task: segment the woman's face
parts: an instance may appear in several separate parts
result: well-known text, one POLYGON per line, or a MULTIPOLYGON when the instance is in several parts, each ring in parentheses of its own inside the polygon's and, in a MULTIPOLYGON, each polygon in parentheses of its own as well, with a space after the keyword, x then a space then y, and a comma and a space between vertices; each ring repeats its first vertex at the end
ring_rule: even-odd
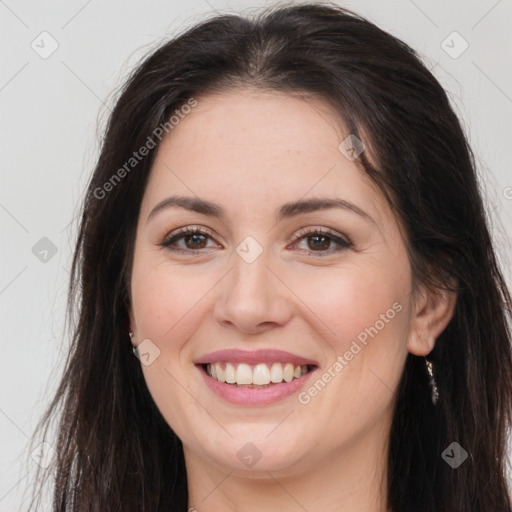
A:
POLYGON ((339 128, 334 115, 325 103, 274 93, 240 90, 199 98, 197 106, 176 125, 158 149, 141 208, 137 230, 131 287, 132 297, 131 327, 140 346, 142 368, 149 391, 165 419, 183 442, 187 461, 197 460, 228 471, 273 471, 285 475, 306 471, 343 455, 354 464, 361 448, 382 449, 390 425, 395 392, 408 351, 412 325, 411 270, 400 228, 386 201, 353 161, 357 154, 339 150, 340 143, 350 135, 339 128), (320 207, 314 201, 338 201, 336 207, 320 207), (181 206, 167 200, 182 196, 181 206), (252 387, 235 383, 268 383, 252 387), (206 374, 213 365, 216 377, 206 374), (200 206, 203 201, 215 206, 200 206), (204 233, 191 234, 197 228, 204 233))

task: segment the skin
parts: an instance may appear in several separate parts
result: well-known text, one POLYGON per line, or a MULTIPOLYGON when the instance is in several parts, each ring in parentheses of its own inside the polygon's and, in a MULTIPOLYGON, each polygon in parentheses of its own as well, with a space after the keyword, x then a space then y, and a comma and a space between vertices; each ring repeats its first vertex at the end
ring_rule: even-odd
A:
POLYGON ((250 89, 238 89, 198 98, 198 106, 177 125, 159 147, 142 202, 136 236, 131 287, 132 298, 131 321, 134 346, 148 338, 161 352, 151 364, 142 366, 148 389, 165 419, 183 442, 189 490, 189 506, 200 512, 220 511, 386 511, 387 447, 396 391, 408 352, 426 356, 452 316, 455 298, 443 292, 413 287, 411 268, 400 224, 382 195, 361 170, 337 148, 348 134, 325 102, 250 89), (296 394, 266 406, 237 406, 226 402, 208 389, 192 361, 214 350, 237 348, 245 350, 277 348, 319 361, 318 379, 367 327, 373 326, 397 302, 402 309, 362 348, 308 404, 300 404, 296 394), (303 214, 276 222, 275 213, 283 203, 316 197, 343 198, 370 215, 372 222, 349 210, 327 209, 303 214), (219 204, 227 213, 223 220, 171 206, 146 221, 153 207, 171 195, 196 196, 219 204), (170 234, 187 225, 207 228, 213 236, 178 240, 174 246, 190 252, 180 254, 160 245, 170 234), (254 262, 248 264, 235 250, 247 236, 253 237, 264 250, 254 262), (353 244, 337 252, 336 242, 315 243, 314 228, 329 228, 353 244), (261 459, 249 469, 238 459, 237 452, 250 441, 261 454, 261 459), (294 242, 294 237, 303 228, 309 228, 313 234, 294 242))

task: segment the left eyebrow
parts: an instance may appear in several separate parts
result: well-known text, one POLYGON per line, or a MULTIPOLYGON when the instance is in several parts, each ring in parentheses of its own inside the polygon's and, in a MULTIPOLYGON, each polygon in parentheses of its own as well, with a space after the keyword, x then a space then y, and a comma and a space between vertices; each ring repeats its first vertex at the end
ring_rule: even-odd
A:
POLYGON ((376 223, 372 217, 358 206, 345 200, 337 198, 313 198, 315 199, 301 200, 284 204, 279 210, 277 217, 278 221, 297 215, 325 209, 331 209, 335 208, 349 211, 358 215, 368 222, 376 225, 376 223))

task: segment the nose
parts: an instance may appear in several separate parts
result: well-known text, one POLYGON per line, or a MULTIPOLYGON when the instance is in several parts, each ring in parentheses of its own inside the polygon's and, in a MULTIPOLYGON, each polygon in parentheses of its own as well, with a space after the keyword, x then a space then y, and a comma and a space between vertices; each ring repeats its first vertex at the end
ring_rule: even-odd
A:
POLYGON ((271 268, 265 250, 256 260, 250 263, 246 261, 237 254, 235 255, 232 269, 219 284, 220 295, 215 304, 214 314, 217 321, 224 326, 235 328, 241 332, 255 334, 285 325, 292 316, 291 292, 278 276, 278 272, 271 268))

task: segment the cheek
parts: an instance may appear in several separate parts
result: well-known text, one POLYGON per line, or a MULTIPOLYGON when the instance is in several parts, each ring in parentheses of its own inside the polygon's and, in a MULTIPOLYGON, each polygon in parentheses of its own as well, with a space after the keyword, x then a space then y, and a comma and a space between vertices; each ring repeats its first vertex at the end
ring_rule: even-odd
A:
MULTIPOLYGON (((336 270, 331 269, 322 276, 317 273, 315 279, 305 280, 297 278, 297 295, 308 298, 305 305, 316 315, 315 325, 323 337, 319 345, 330 346, 325 366, 319 376, 326 381, 325 391, 311 390, 311 396, 319 410, 328 409, 333 412, 332 423, 347 422, 347 417, 363 418, 371 409, 376 416, 386 407, 399 380, 406 355, 406 338, 408 330, 408 308, 409 282, 406 272, 398 279, 389 271, 391 263, 383 261, 381 263, 336 270)), ((324 389, 321 382, 316 389, 324 389)), ((304 396, 304 401, 308 401, 308 396, 304 396)))
POLYGON ((172 350, 180 340, 186 339, 186 332, 192 328, 192 323, 204 306, 206 294, 210 287, 206 275, 195 272, 187 272, 186 268, 179 270, 175 267, 160 263, 156 264, 150 262, 146 264, 141 260, 139 264, 135 264, 132 279, 133 306, 139 338, 150 338, 164 351, 172 350))
POLYGON ((187 352, 187 343, 197 328, 198 320, 204 313, 207 302, 205 295, 209 288, 207 280, 191 272, 179 271, 165 263, 139 260, 134 261, 132 284, 133 306, 139 340, 149 339, 157 346, 160 352, 158 357, 149 365, 141 365, 147 387, 156 405, 173 429, 182 433, 190 427, 185 418, 197 417, 201 413, 195 400, 191 400, 188 392, 189 364, 187 352))
POLYGON ((385 332, 402 332, 406 324, 405 303, 408 291, 406 279, 396 280, 377 266, 369 266, 346 269, 330 269, 322 274, 317 273, 309 279, 297 275, 293 290, 302 298, 305 305, 317 318, 316 323, 325 338, 339 355, 350 348, 351 341, 357 339, 364 343, 365 339, 372 339, 385 332))

